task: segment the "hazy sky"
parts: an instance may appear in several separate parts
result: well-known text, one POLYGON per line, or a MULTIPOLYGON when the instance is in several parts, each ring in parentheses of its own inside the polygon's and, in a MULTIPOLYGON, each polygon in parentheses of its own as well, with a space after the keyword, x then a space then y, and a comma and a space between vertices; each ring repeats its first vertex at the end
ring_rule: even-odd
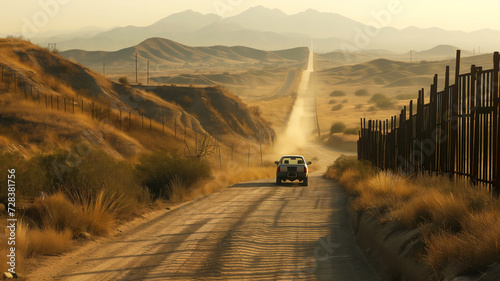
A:
POLYGON ((261 5, 271 8, 278 8, 289 14, 300 12, 310 8, 327 12, 335 12, 366 24, 373 20, 373 13, 386 9, 389 3, 394 2, 399 3, 404 10, 400 13, 393 15, 389 25, 398 28, 402 28, 410 26, 425 27, 439 27, 450 30, 457 30, 470 31, 487 28, 500 30, 500 0, 363 0, 213 0, 98 0, 0 0, 0 34, 17 33, 31 25, 41 32, 55 30, 62 30, 75 29, 91 26, 107 28, 117 26, 135 25, 142 26, 151 24, 160 19, 174 13, 190 9, 204 13, 215 13, 225 17, 234 15, 254 6, 261 5))

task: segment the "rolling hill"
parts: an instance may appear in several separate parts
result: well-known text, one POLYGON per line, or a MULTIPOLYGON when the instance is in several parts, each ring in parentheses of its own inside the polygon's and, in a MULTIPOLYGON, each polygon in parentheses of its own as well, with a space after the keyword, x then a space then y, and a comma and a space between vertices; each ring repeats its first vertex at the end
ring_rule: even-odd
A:
POLYGON ((232 94, 219 88, 171 87, 168 92, 180 99, 174 101, 162 98, 155 94, 153 90, 147 91, 111 81, 83 66, 72 62, 48 50, 18 39, 0 39, 0 66, 3 72, 3 77, 0 83, 0 150, 20 151, 24 154, 61 149, 65 149, 82 139, 97 137, 98 146, 113 156, 126 158, 133 157, 142 151, 151 149, 182 150, 184 144, 183 140, 175 136, 174 126, 186 128, 188 138, 193 137, 195 132, 203 133, 209 130, 212 136, 221 139, 228 137, 236 138, 242 141, 254 141, 258 139, 268 143, 274 135, 274 131, 261 118, 250 113, 248 107, 232 94), (123 112, 133 125, 120 128, 122 118, 118 119, 118 111, 123 112), (144 133, 145 128, 140 126, 141 114, 152 133, 144 133), (202 99, 216 99, 218 104, 197 104, 202 99), (76 109, 74 113, 65 112, 68 105, 68 112, 72 107, 76 109), (205 120, 209 120, 217 126, 207 124, 205 120), (223 108, 217 106, 231 104, 223 108), (219 120, 224 114, 225 120, 219 120), (162 123, 166 125, 162 132, 162 123), (203 115, 204 121, 198 118, 203 115), (80 107, 84 113, 80 114, 80 107))
MULTIPOLYGON (((423 87, 427 88, 431 84, 434 74, 438 74, 440 86, 444 81, 444 70, 446 66, 450 66, 450 72, 452 76, 455 68, 455 60, 454 55, 453 59, 430 61, 423 60, 418 62, 407 62, 385 59, 377 59, 362 63, 331 68, 317 72, 318 76, 332 84, 343 85, 376 85, 386 87, 415 87, 415 89, 423 87)), ((461 62, 461 72, 466 72, 470 69, 470 65, 475 64, 489 70, 492 66, 492 54, 484 54, 479 56, 462 57, 461 62)), ((428 57, 441 56, 452 57, 451 55, 456 53, 455 48, 450 46, 439 46, 430 50, 416 54, 417 57, 430 56, 428 57)), ((334 54, 328 54, 330 57, 334 54)), ((466 51, 462 53, 468 54, 466 51)))
POLYGON ((309 50, 304 47, 281 51, 264 51, 247 47, 240 46, 230 47, 223 46, 201 47, 190 47, 167 39, 157 38, 150 38, 135 46, 127 48, 114 52, 73 50, 62 52, 61 55, 68 59, 72 60, 87 66, 93 69, 102 69, 103 62, 106 62, 106 67, 117 72, 128 66, 130 72, 134 71, 135 56, 136 52, 143 70, 147 60, 157 69, 161 68, 165 69, 169 68, 194 67, 217 67, 222 66, 226 67, 237 66, 249 66, 261 64, 279 64, 287 65, 302 64, 306 61, 309 50))

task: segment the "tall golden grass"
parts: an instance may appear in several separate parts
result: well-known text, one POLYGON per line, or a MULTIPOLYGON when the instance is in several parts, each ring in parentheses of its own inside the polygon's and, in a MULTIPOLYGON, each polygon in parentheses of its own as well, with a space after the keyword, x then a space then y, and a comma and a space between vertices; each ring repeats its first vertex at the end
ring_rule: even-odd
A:
POLYGON ((324 177, 338 180, 354 198, 353 207, 357 210, 374 214, 383 222, 397 222, 406 229, 420 228, 422 234, 421 238, 425 246, 421 260, 433 267, 436 272, 441 273, 451 264, 455 266, 458 274, 468 272, 483 272, 488 266, 500 261, 500 200, 489 193, 488 189, 481 186, 474 186, 464 179, 451 179, 447 176, 427 175, 421 175, 411 178, 407 178, 385 171, 379 171, 368 163, 359 161, 354 157, 341 156, 328 170, 324 177))

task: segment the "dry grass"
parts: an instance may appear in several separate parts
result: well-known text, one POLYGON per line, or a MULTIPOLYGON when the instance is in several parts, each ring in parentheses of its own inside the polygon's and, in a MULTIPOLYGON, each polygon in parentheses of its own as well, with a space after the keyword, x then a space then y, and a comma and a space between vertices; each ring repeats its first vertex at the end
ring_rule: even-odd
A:
MULTIPOLYGON (((22 266, 26 258, 34 257, 42 255, 58 255, 72 249, 75 237, 82 232, 88 232, 94 235, 106 235, 115 224, 115 214, 118 198, 106 196, 104 193, 100 193, 95 196, 75 196, 79 202, 72 202, 63 192, 58 192, 43 199, 39 198, 33 204, 27 211, 24 218, 18 221, 16 232, 16 264, 22 266)), ((5 235, 2 235, 0 241, 1 245, 0 249, 1 255, 0 260, 5 266, 6 262, 6 254, 8 250, 7 238, 9 234, 7 228, 4 228, 5 235)), ((16 268, 16 272, 24 272, 22 267, 16 268)), ((0 269, 5 270, 4 266, 0 269)))
POLYGON ((72 232, 68 229, 60 231, 52 228, 47 228, 43 229, 32 229, 27 232, 27 239, 29 243, 28 252, 24 253, 28 256, 49 255, 57 255, 70 250, 73 245, 72 232))
POLYGON ((85 231, 85 227, 81 224, 83 216, 82 210, 68 199, 64 193, 60 192, 48 196, 44 199, 40 198, 36 199, 32 207, 34 213, 32 217, 41 219, 38 226, 41 229, 50 229, 62 231, 65 230, 71 230, 74 234, 85 231))
POLYGON ((74 194, 71 201, 63 192, 58 192, 52 195, 47 196, 45 199, 39 198, 35 201, 30 212, 31 217, 35 218, 35 224, 40 231, 56 231, 63 232, 67 230, 71 232, 71 237, 77 235, 82 232, 87 232, 96 235, 106 235, 115 223, 115 216, 119 203, 120 197, 114 196, 108 196, 102 191, 95 195, 89 194, 74 194))
POLYGON ((480 272, 486 269, 489 265, 500 262, 500 200, 491 196, 487 189, 480 186, 471 186, 469 182, 462 179, 452 180, 448 177, 440 176, 420 175, 414 178, 406 179, 388 172, 375 172, 371 165, 358 161, 353 157, 342 156, 328 170, 325 176, 337 180, 346 187, 347 191, 354 196, 353 207, 359 211, 367 211, 378 216, 381 222, 395 221, 408 229, 421 228, 423 234, 421 238, 425 245, 425 251, 421 259, 434 268, 437 273, 441 272, 452 263, 459 274, 469 272, 480 272))
POLYGON ((174 177, 170 179, 171 193, 170 197, 170 201, 174 203, 179 203, 188 201, 194 198, 192 196, 192 191, 193 187, 188 189, 185 183, 182 179, 182 178, 178 176, 174 176, 174 177))
POLYGON ((484 212, 470 214, 462 218, 461 222, 463 227, 462 231, 458 233, 452 233, 444 231, 429 235, 425 238, 426 250, 427 254, 424 259, 425 262, 431 265, 436 269, 443 269, 453 262, 458 268, 459 273, 485 271, 486 267, 500 261, 500 210, 489 210, 484 212))
POLYGON ((213 179, 199 186, 197 189, 193 190, 193 194, 196 194, 196 196, 201 196, 213 193, 218 191, 225 187, 241 182, 256 180, 261 179, 271 178, 275 177, 276 167, 275 165, 271 166, 257 167, 247 167, 234 162, 230 163, 223 167, 223 170, 217 170, 213 171, 213 179))
POLYGON ((82 220, 83 224, 86 228, 86 231, 92 234, 99 235, 106 235, 115 224, 115 215, 119 206, 120 196, 112 195, 108 197, 104 191, 100 191, 97 195, 89 194, 78 195, 76 201, 78 206, 82 212, 82 220))

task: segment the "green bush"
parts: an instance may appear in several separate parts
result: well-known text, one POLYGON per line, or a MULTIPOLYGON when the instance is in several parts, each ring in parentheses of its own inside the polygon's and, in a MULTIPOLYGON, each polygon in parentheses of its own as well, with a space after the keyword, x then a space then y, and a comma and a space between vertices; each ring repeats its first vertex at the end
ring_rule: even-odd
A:
POLYGON ((365 89, 360 89, 355 92, 355 96, 361 97, 368 96, 369 94, 367 90, 365 89))
POLYGON ((331 132, 331 134, 344 132, 346 128, 346 125, 342 122, 335 122, 331 127, 330 134, 331 132))
POLYGON ((338 111, 342 109, 343 108, 343 104, 336 104, 338 105, 334 105, 331 110, 332 111, 338 111))
MULTIPOLYGON (((82 197, 92 197, 102 192, 108 198, 119 198, 117 203, 125 214, 133 210, 124 208, 134 205, 140 201, 149 200, 137 177, 133 166, 127 162, 118 160, 101 150, 92 150, 79 155, 77 146, 69 151, 62 150, 49 154, 42 154, 36 155, 29 159, 24 158, 19 154, 6 154, 0 155, 0 167, 2 175, 9 169, 16 168, 16 176, 17 190, 19 198, 30 199, 39 197, 43 194, 52 194, 62 190, 69 198, 82 197)), ((2 189, 0 193, 0 200, 3 201, 7 193, 2 189)))
POLYGON ((181 182, 183 187, 187 189, 191 188, 196 184, 211 177, 211 171, 208 163, 200 160, 192 160, 164 153, 142 155, 136 168, 137 172, 141 179, 143 185, 147 188, 154 199, 162 198, 165 199, 170 199, 173 193, 173 184, 181 182))
POLYGON ((184 108, 188 108, 192 106, 194 104, 194 100, 189 96, 186 95, 177 99, 177 103, 184 108))
MULTIPOLYGON (((0 155, 0 175, 3 179, 7 179, 7 174, 9 169, 15 169, 15 175, 16 191, 18 198, 23 199, 33 198, 40 195, 42 191, 46 193, 52 191, 53 187, 50 175, 49 166, 47 166, 44 156, 36 156, 29 159, 24 158, 20 153, 16 152, 14 153, 4 153, 0 155)), ((6 203, 7 195, 7 188, 0 189, 0 203, 6 203)))
POLYGON ((125 76, 121 76, 123 77, 119 77, 118 81, 120 84, 127 85, 129 84, 128 78, 125 76))
POLYGON ((342 97, 346 95, 345 92, 338 90, 333 91, 330 95, 332 97, 342 97))
POLYGON ((385 95, 380 93, 377 93, 371 97, 370 102, 375 103, 376 107, 377 107, 380 109, 390 109, 394 107, 394 102, 389 98, 385 95))

